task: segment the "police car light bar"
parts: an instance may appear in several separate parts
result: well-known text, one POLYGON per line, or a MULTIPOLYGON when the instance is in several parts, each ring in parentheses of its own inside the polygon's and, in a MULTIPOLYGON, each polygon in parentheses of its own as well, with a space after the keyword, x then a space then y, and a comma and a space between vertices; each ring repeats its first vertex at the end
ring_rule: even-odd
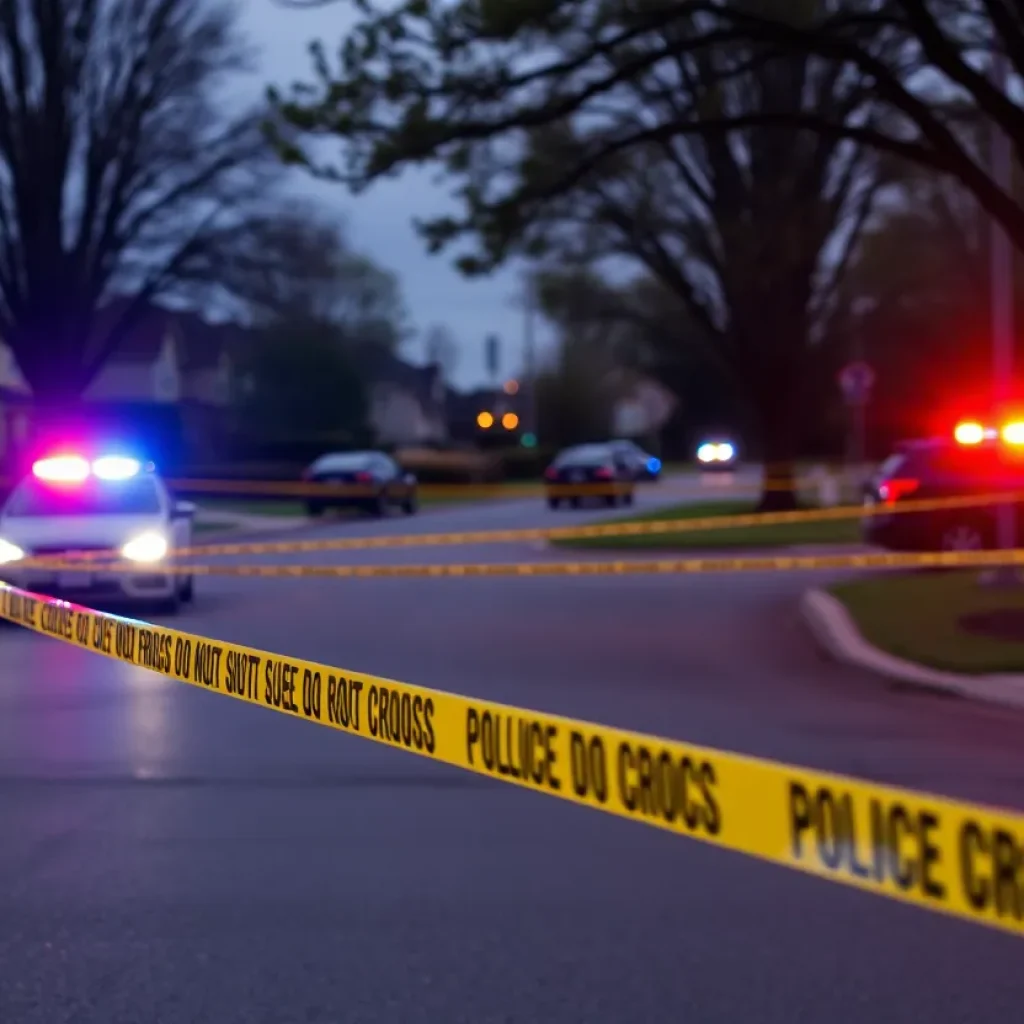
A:
POLYGON ((94 461, 92 465, 92 472, 98 479, 110 481, 129 479, 139 474, 141 467, 140 463, 132 458, 121 456, 107 456, 94 461))
POLYGON ((95 460, 91 465, 86 459, 78 455, 60 454, 38 460, 33 464, 32 471, 36 478, 47 482, 76 483, 84 482, 91 474, 102 481, 119 481, 134 478, 141 470, 141 464, 135 459, 122 456, 105 456, 95 460))
POLYGON ((1024 445, 1024 422, 1014 421, 1004 425, 1001 434, 1003 440, 1006 444, 1017 446, 1024 445))
POLYGON ((35 462, 32 468, 33 474, 36 478, 49 482, 82 482, 89 476, 90 470, 88 462, 82 457, 75 455, 55 455, 35 462))

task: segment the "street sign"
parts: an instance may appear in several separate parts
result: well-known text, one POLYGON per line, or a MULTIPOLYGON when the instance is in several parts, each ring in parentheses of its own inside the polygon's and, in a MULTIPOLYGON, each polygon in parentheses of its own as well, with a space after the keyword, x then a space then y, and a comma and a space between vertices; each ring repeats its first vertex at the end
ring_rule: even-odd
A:
POLYGON ((875 372, 869 364, 863 361, 855 361, 846 365, 839 374, 839 385, 848 404, 857 405, 867 403, 876 379, 875 372))
POLYGON ((497 378, 499 371, 499 356, 500 342, 497 335, 492 334, 487 336, 485 343, 485 361, 488 374, 493 378, 497 378))

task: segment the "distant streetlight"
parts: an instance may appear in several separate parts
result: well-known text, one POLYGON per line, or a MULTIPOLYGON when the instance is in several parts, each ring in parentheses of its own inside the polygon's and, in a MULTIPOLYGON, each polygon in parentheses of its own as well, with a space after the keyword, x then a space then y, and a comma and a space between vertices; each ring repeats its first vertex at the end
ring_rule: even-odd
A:
POLYGON ((506 381, 503 387, 504 392, 510 396, 518 393, 519 389, 519 384, 514 378, 506 381))
POLYGON ((476 421, 479 428, 487 430, 494 425, 494 417, 489 411, 481 411, 478 415, 476 421))
POLYGON ((512 412, 506 412, 502 418, 502 425, 505 429, 510 431, 516 429, 519 423, 519 419, 518 415, 512 412))

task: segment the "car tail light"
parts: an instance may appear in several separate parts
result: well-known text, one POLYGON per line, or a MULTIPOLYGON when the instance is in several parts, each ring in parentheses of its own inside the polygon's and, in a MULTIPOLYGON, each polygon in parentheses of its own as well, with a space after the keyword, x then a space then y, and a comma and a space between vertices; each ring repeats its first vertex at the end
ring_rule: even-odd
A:
POLYGON ((374 479, 373 475, 369 472, 365 471, 360 471, 355 474, 354 478, 357 483, 372 483, 374 479))
POLYGON ((595 470, 594 475, 596 479, 605 480, 611 480, 613 476, 611 470, 606 467, 600 467, 595 470))
POLYGON ((545 472, 545 478, 549 480, 557 480, 558 476, 558 472, 554 467, 549 467, 545 472))
POLYGON ((919 486, 919 481, 911 478, 895 478, 880 484, 879 493, 883 501, 890 504, 915 492, 919 486))

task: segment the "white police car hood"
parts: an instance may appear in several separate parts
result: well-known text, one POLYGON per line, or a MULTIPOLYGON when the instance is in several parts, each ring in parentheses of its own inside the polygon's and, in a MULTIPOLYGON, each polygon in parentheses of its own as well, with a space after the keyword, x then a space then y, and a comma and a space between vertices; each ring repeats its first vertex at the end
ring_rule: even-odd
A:
POLYGON ((160 515, 114 515, 76 516, 0 516, 0 539, 17 546, 29 554, 40 548, 64 550, 102 548, 120 549, 124 544, 143 533, 158 532, 170 538, 170 529, 166 518, 160 515))

